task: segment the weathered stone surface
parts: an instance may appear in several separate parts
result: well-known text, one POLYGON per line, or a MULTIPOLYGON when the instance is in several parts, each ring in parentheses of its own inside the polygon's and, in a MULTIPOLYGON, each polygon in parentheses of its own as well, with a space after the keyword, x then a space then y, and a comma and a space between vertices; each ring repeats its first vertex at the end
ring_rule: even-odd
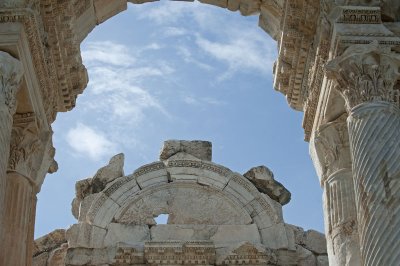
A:
POLYGON ((317 266, 328 266, 329 264, 328 260, 328 256, 324 255, 319 255, 321 256, 317 256, 317 266))
POLYGON ((261 243, 260 236, 255 223, 250 225, 157 225, 151 227, 151 237, 152 241, 168 241, 172 240, 187 241, 211 240, 218 246, 228 246, 239 241, 247 241, 253 243, 261 243))
POLYGON ((235 243, 243 241, 254 243, 261 243, 260 235, 257 228, 256 224, 251 224, 249 225, 224 225, 218 226, 217 230, 211 238, 216 245, 226 245, 226 243, 235 243))
POLYGON ((305 246, 306 233, 303 228, 293 225, 289 224, 285 224, 287 231, 292 231, 294 238, 294 239, 295 244, 302 245, 300 246, 305 246))
POLYGON ((67 242, 66 237, 66 230, 62 229, 57 229, 46 235, 35 240, 34 245, 33 255, 35 256, 43 252, 49 251, 61 246, 62 244, 67 242))
POLYGON ((47 266, 47 262, 49 257, 49 252, 43 252, 38 254, 33 257, 33 266, 47 266))
POLYGON ((76 198, 79 200, 81 200, 88 195, 92 193, 92 185, 91 187, 92 182, 92 178, 88 178, 86 179, 80 180, 75 184, 76 198))
POLYGON ((115 246, 119 241, 125 244, 132 245, 150 240, 150 231, 148 225, 127 225, 114 223, 110 223, 107 228, 107 232, 104 241, 104 246, 106 247, 111 246, 115 246))
POLYGON ((261 236, 262 242, 267 248, 276 249, 289 249, 290 245, 289 246, 289 241, 286 232, 285 225, 281 223, 282 224, 277 224, 273 226, 263 229, 260 230, 260 234, 261 236))
POLYGON ((104 248, 104 239, 107 232, 105 229, 85 223, 73 224, 67 231, 66 234, 69 248, 83 247, 86 248, 104 248))
POLYGON ((124 155, 125 154, 121 153, 114 156, 110 159, 109 164, 99 169, 92 179, 91 184, 93 193, 99 192, 103 190, 107 184, 108 183, 114 180, 119 177, 122 177, 124 174, 123 168, 124 164, 124 155))
POLYGON ((175 140, 169 140, 165 141, 160 153, 160 160, 167 160, 172 156, 180 152, 184 152, 193 156, 201 160, 207 161, 211 161, 212 155, 212 146, 211 142, 205 141, 196 141, 198 140, 193 141, 175 140))
POLYGON ((71 212, 73 216, 77 219, 79 218, 79 214, 80 202, 82 201, 77 198, 74 198, 71 203, 71 212))
MULTIPOLYGON (((74 202, 74 213, 78 212, 79 223, 71 226, 66 233, 68 244, 56 246, 52 251, 39 252, 36 260, 39 266, 47 266, 50 261, 56 266, 64 264, 72 266, 135 265, 273 265, 304 265, 317 266, 317 255, 326 256, 320 249, 321 235, 314 231, 304 232, 301 228, 283 223, 282 205, 257 189, 249 179, 222 166, 201 160, 184 152, 178 152, 164 162, 156 162, 142 166, 131 175, 118 177, 122 172, 122 164, 114 162, 98 171, 95 178, 83 180, 77 184, 77 193, 74 202), (161 214, 168 214, 168 224, 156 224, 155 218, 161 214), (113 164, 118 166, 119 174, 111 175, 106 173, 113 164), (98 185, 94 186, 93 181, 96 177, 98 185)), ((325 258, 320 257, 321 264, 325 258)))
POLYGON ((161 162, 155 162, 143 166, 134 171, 133 175, 136 179, 137 183, 141 189, 152 186, 165 183, 168 183, 168 174, 165 165, 161 162))
POLYGON ((65 264, 68 266, 80 266, 84 265, 87 266, 91 266, 108 265, 113 263, 116 253, 116 248, 91 249, 87 248, 70 248, 67 250, 67 254, 65 258, 65 264))
POLYGON ((62 246, 50 252, 48 260, 47 263, 47 265, 56 266, 64 266, 65 264, 65 257, 67 252, 68 246, 67 242, 66 244, 65 242, 62 246))
POLYGON ((234 265, 238 264, 253 265, 275 265, 277 261, 276 255, 268 249, 261 245, 248 242, 240 242, 226 248, 217 248, 216 251, 217 258, 216 265, 234 265))
POLYGON ((212 225, 229 224, 237 224, 241 225, 251 223, 251 219, 246 210, 219 191, 193 183, 173 182, 144 190, 125 206, 116 214, 115 219, 118 222, 128 224, 142 224, 155 225, 154 218, 160 214, 169 214, 169 224, 208 224, 212 225))
POLYGON ((86 221, 91 224, 97 226, 104 228, 110 223, 118 210, 119 206, 117 203, 102 192, 96 196, 89 210, 86 215, 86 221))
POLYGON ((287 204, 290 200, 291 194, 282 184, 275 180, 272 172, 267 167, 263 166, 259 166, 257 167, 253 167, 243 175, 250 180, 257 188, 261 192, 266 194, 273 199, 277 201, 283 205, 287 204))
POLYGON ((107 195, 107 196, 118 204, 122 205, 125 201, 127 198, 132 196, 139 191, 140 191, 140 188, 133 174, 126 176, 117 178, 113 182, 109 183, 103 191, 103 193, 107 195))
POLYGON ((229 191, 229 193, 233 195, 244 205, 248 204, 250 202, 256 198, 260 194, 251 182, 239 174, 234 173, 236 174, 233 174, 229 181, 227 185, 225 186, 224 191, 229 191))
POLYGON ((170 265, 172 261, 174 264, 193 265, 198 265, 200 261, 200 263, 204 265, 214 265, 215 261, 215 255, 214 246, 212 242, 208 241, 168 241, 164 242, 152 241, 145 243, 145 259, 148 265, 170 265))
POLYGON ((80 202, 78 218, 78 221, 86 221, 86 216, 94 200, 98 197, 100 193, 95 193, 87 196, 80 202))
POLYGON ((304 243, 306 248, 317 254, 327 254, 326 243, 325 235, 314 230, 307 230, 305 234, 305 238, 304 243))
POLYGON ((296 245, 296 250, 298 258, 298 264, 296 265, 303 266, 316 266, 317 264, 317 260, 313 253, 307 249, 302 247, 303 246, 296 245))
POLYGON ((228 0, 199 0, 199 2, 212 5, 224 8, 228 8, 227 7, 228 0))

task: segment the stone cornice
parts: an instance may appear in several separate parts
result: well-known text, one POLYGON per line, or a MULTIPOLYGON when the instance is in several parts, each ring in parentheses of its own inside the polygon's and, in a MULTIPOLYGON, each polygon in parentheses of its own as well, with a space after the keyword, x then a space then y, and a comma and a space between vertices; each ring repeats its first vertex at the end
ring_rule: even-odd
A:
POLYGON ((306 88, 310 59, 311 61, 315 52, 315 48, 312 44, 316 31, 319 14, 319 2, 302 0, 286 1, 282 13, 280 33, 280 39, 278 39, 279 55, 274 67, 274 88, 285 95, 290 106, 296 110, 302 111, 305 100, 304 91, 306 88))
POLYGON ((8 111, 11 116, 15 113, 16 109, 16 96, 20 81, 23 74, 23 70, 22 65, 18 60, 12 57, 12 56, 5 52, 0 51, 0 108, 3 108, 3 105, 7 107, 8 111))
POLYGON ((328 98, 329 88, 331 85, 325 74, 325 65, 328 60, 341 55, 349 47, 356 44, 368 44, 376 40, 381 45, 392 47, 400 45, 400 39, 396 34, 386 27, 383 18, 384 12, 380 7, 362 6, 337 6, 327 1, 322 1, 321 12, 320 20, 314 42, 317 48, 315 58, 315 62, 310 66, 308 87, 306 91, 307 93, 307 99, 304 106, 304 113, 303 126, 305 133, 305 140, 309 141, 313 130, 317 129, 323 121, 323 113, 326 109, 327 102, 322 99, 328 98))
POLYGON ((13 23, 20 23, 22 24, 28 40, 29 49, 40 86, 40 95, 43 101, 44 108, 48 122, 52 122, 55 120, 57 107, 57 85, 55 68, 50 54, 46 50, 44 46, 45 38, 43 29, 41 26, 39 14, 34 10, 27 8, 18 8, 13 10, 7 9, 0 9, 0 23, 4 23, 8 22, 13 23))

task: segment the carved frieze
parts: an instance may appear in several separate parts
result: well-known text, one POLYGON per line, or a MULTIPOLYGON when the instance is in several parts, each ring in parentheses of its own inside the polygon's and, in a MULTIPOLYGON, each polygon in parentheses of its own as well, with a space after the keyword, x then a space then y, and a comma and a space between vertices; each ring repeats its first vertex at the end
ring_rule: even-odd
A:
POLYGON ((146 242, 144 248, 145 260, 151 265, 155 264, 160 265, 213 265, 215 261, 215 250, 214 245, 212 241, 190 241, 186 242, 176 241, 169 241, 157 242, 153 241, 151 242, 146 242))
POLYGON ((330 61, 326 66, 328 77, 332 79, 336 82, 336 89, 344 96, 348 110, 349 110, 357 105, 365 102, 382 101, 399 103, 397 97, 398 93, 394 92, 394 87, 400 75, 398 71, 400 64, 400 54, 390 51, 390 47, 384 47, 379 45, 377 41, 364 45, 354 45, 350 47, 340 56, 330 61))
POLYGON ((315 1, 298 0, 294 1, 285 1, 285 5, 283 8, 283 18, 281 21, 281 38, 278 39, 279 53, 274 69, 275 78, 274 83, 275 89, 286 95, 289 105, 296 110, 303 110, 303 106, 304 100, 302 90, 304 88, 303 84, 307 82, 307 76, 309 65, 309 58, 313 51, 312 43, 316 30, 319 11, 319 3, 315 1))
POLYGON ((19 88, 19 84, 23 73, 22 64, 16 59, 12 57, 12 56, 5 52, 0 51, 0 111, 5 106, 8 110, 10 115, 14 114, 16 110, 16 95, 19 88))
POLYGON ((270 250, 265 248, 265 247, 249 243, 250 242, 239 243, 236 247, 234 247, 225 255, 218 259, 222 262, 218 262, 222 265, 234 265, 238 264, 243 265, 263 265, 276 264, 277 258, 275 254, 270 250))

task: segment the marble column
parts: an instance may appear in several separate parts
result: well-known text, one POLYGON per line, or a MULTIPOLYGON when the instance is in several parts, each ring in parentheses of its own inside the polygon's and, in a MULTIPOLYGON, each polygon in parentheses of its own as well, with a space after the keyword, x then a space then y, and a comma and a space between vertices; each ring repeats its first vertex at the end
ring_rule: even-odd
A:
MULTIPOLYGON (((11 134, 13 120, 13 116, 16 110, 16 95, 23 72, 21 63, 6 52, 0 51, 0 126, 1 124, 0 131, 0 239, 4 242, 4 226, 2 217, 6 216, 4 215, 5 206, 4 199, 6 188, 6 173, 9 157, 11 134)), ((6 255, 1 247, 5 244, 1 244, 0 244, 0 260, 6 255)))
POLYGON ((400 55, 390 51, 390 47, 382 47, 376 41, 369 44, 351 46, 340 56, 329 62, 326 67, 328 75, 336 81, 338 89, 345 98, 349 115, 347 120, 352 161, 352 167, 361 253, 362 265, 398 265, 400 258, 400 158, 400 116, 399 103, 395 96, 397 92, 395 86, 399 77, 400 55))
POLYGON ((31 217, 34 212, 32 198, 36 193, 33 185, 30 179, 16 172, 8 172, 6 181, 5 208, 5 227, 6 231, 2 240, 5 244, 3 248, 5 255, 0 261, 0 265, 5 265, 26 266, 32 259, 27 256, 29 252, 29 246, 32 245, 31 232, 31 217))
POLYGON ((329 261, 329 265, 350 265, 357 266, 361 265, 358 238, 356 208, 351 166, 351 160, 348 133, 346 122, 346 115, 343 115, 335 121, 322 125, 314 133, 310 143, 310 153, 319 176, 321 185, 323 189, 323 204, 326 236, 329 261))
POLYGON ((10 152, 8 168, 6 178, 6 182, 4 218, 4 229, 3 242, 6 244, 1 248, 5 255, 0 259, 0 265, 9 265, 22 266, 31 265, 32 261, 32 251, 34 227, 34 221, 36 209, 36 195, 38 191, 38 187, 36 181, 37 170, 41 160, 41 152, 43 149, 43 145, 38 133, 38 128, 36 116, 32 113, 14 115, 14 118, 10 146, 10 152))

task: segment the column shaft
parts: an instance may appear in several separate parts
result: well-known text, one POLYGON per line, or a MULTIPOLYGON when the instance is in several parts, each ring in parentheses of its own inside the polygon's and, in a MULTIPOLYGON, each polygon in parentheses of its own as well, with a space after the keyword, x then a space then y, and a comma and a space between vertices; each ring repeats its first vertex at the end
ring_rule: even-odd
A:
POLYGON ((323 204, 328 256, 330 265, 335 265, 360 266, 360 253, 358 240, 357 221, 355 197, 352 173, 351 169, 352 165, 350 151, 348 131, 346 123, 346 115, 342 115, 334 121, 321 125, 314 133, 310 143, 310 153, 319 176, 321 185, 323 189, 323 204))
POLYGON ((393 104, 386 102, 364 103, 353 108, 348 121, 351 149, 353 160, 353 168, 359 226, 361 249, 364 265, 398 265, 400 257, 400 184, 400 110, 393 104))
POLYGON ((330 243, 329 256, 330 265, 340 265, 357 266, 361 265, 358 239, 357 222, 354 191, 354 188, 351 169, 343 169, 331 175, 326 181, 324 185, 324 191, 323 200, 325 215, 325 223, 327 226, 326 230, 327 238, 330 243))
POLYGON ((32 207, 34 206, 32 200, 36 190, 29 179, 15 172, 8 172, 6 179, 5 208, 4 213, 5 222, 2 242, 4 243, 2 249, 5 255, 0 259, 0 265, 26 266, 27 262, 32 260, 26 257, 28 250, 29 242, 31 238, 29 234, 31 230, 31 218, 34 211, 32 207))
MULTIPOLYGON (((6 207, 5 198, 7 190, 7 186, 6 182, 7 176, 6 174, 9 160, 11 136, 13 121, 13 116, 16 111, 16 96, 20 81, 23 72, 21 63, 6 52, 0 51, 0 128, 0 240, 0 261, 8 255, 3 248, 7 244, 4 240, 4 236, 6 228, 5 221, 6 216, 5 209, 6 207)), ((8 264, 0 264, 4 266, 8 264)))

